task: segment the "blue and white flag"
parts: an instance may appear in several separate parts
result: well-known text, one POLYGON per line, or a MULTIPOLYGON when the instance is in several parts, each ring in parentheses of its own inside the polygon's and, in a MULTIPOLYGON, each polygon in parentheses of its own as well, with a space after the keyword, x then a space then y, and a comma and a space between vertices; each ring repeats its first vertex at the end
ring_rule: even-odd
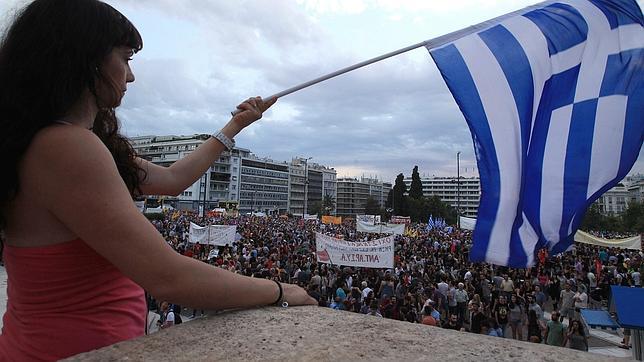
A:
POLYGON ((434 226, 434 223, 432 215, 430 215, 428 221, 426 230, 429 231, 433 230, 434 226))
POLYGON ((568 249, 589 205, 626 175, 637 159, 644 138, 644 20, 639 6, 632 0, 570 0, 546 2, 488 24, 479 31, 429 51, 465 117, 472 134, 481 180, 482 192, 470 260, 525 268, 533 264, 536 249, 547 248, 556 254, 568 249))

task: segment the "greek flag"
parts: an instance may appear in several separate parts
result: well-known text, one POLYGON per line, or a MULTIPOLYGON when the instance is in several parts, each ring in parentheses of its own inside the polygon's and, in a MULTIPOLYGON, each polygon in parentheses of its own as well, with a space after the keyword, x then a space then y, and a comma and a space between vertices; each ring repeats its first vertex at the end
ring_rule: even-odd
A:
POLYGON ((426 230, 429 231, 433 230, 434 228, 434 221, 432 215, 430 215, 428 221, 426 230))
POLYGON ((644 129, 644 20, 639 6, 632 0, 569 0, 545 2, 487 23, 476 32, 429 51, 466 119, 472 135, 481 179, 482 192, 470 260, 519 267, 532 266, 537 249, 548 248, 554 254, 568 249, 589 205, 626 175, 636 161, 642 145, 644 129))

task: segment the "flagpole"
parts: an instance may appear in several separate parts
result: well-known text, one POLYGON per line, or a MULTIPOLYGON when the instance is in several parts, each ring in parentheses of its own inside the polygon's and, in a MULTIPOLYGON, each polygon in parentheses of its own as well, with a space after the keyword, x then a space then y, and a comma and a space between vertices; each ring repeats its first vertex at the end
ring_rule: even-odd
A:
MULTIPOLYGON (((386 59, 424 46, 431 50, 456 40, 460 38, 487 28, 513 16, 519 15, 555 2, 557 0, 549 0, 506 14, 497 17, 438 37, 408 46, 364 61, 300 84, 282 91, 265 98, 267 100, 275 98, 279 98, 316 84, 343 74, 386 59)), ((233 116, 241 111, 237 109, 231 113, 233 116)))

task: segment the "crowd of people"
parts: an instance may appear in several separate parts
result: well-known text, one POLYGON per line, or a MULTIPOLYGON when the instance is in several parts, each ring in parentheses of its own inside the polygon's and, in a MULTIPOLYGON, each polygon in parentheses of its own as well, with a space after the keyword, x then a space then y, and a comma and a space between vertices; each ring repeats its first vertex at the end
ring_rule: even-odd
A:
MULTIPOLYGON (((182 254, 231 271, 254 277, 299 284, 324 307, 454 330, 587 350, 588 337, 580 318, 580 309, 605 307, 611 285, 641 287, 642 255, 639 251, 603 248, 578 243, 572 251, 551 257, 545 249, 538 253, 536 266, 528 269, 516 269, 481 263, 471 264, 468 256, 471 245, 471 232, 454 228, 428 231, 425 224, 409 224, 404 235, 396 235, 393 269, 360 268, 318 263, 315 252, 315 233, 319 232, 352 241, 373 240, 385 235, 356 232, 354 220, 345 219, 341 225, 324 225, 315 220, 304 221, 300 218, 242 216, 235 218, 223 217, 204 219, 190 212, 175 213, 153 223, 175 250, 182 254), (224 224, 237 226, 237 242, 223 247, 189 242, 190 222, 201 224, 224 224)), ((627 338, 623 347, 629 348, 627 338)))
POLYGON ((629 238, 635 236, 639 235, 638 234, 634 232, 623 232, 600 230, 590 230, 592 231, 588 231, 588 233, 594 236, 605 239, 622 239, 629 238))

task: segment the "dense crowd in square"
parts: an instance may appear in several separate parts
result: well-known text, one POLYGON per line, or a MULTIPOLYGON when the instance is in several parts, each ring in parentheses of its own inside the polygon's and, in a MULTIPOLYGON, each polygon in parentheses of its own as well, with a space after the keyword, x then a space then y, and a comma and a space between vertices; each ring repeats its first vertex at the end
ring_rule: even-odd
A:
MULTIPOLYGON (((535 266, 528 269, 516 269, 469 261, 472 233, 455 227, 428 231, 425 224, 410 224, 404 235, 397 235, 393 269, 358 268, 317 262, 315 250, 315 232, 351 241, 373 240, 385 235, 357 232, 353 218, 345 218, 341 225, 323 224, 318 221, 284 216, 253 216, 202 218, 191 212, 174 212, 152 222, 177 252, 227 270, 253 277, 270 279, 285 283, 295 283, 307 289, 322 307, 466 332, 588 350, 588 333, 581 322, 580 311, 585 308, 599 309, 606 306, 611 284, 641 288, 642 254, 638 251, 604 248, 578 243, 572 251, 553 256, 542 250, 538 253, 535 266), (233 245, 217 246, 189 243, 189 223, 237 225, 237 240, 233 245)), ((594 235, 607 235, 595 231, 594 235)))

